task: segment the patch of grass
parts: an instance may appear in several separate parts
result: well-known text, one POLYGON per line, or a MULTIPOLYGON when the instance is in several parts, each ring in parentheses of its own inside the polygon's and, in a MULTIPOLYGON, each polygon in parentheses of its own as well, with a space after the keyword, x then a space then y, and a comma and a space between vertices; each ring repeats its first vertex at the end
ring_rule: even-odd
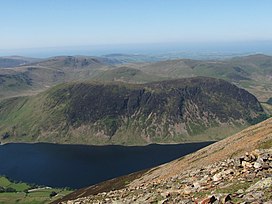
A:
POLYGON ((259 148, 263 149, 267 149, 272 147, 272 139, 269 140, 259 145, 259 148))
POLYGON ((57 199, 59 199, 68 194, 72 192, 71 191, 66 189, 44 188, 40 187, 35 188, 32 186, 26 183, 20 182, 18 183, 11 181, 7 178, 1 175, 0 180, 0 186, 4 187, 5 188, 11 188, 15 189, 15 192, 4 192, 0 193, 0 204, 12 204, 16 203, 23 204, 30 204, 49 203, 57 199), (53 191, 57 193, 57 195, 53 197, 49 196, 53 191))
POLYGON ((7 187, 12 184, 11 183, 6 177, 0 177, 0 186, 5 187, 7 187))
MULTIPOLYGON (((215 189, 215 193, 214 191, 213 193, 214 189, 212 189, 205 191, 196 192, 193 197, 198 198, 204 198, 210 195, 215 194, 233 194, 237 192, 237 191, 241 189, 245 191, 245 190, 258 181, 258 179, 256 179, 251 182, 247 182, 249 181, 243 183, 241 182, 236 182, 231 185, 226 187, 226 188, 223 187, 215 189)), ((233 198, 232 196, 232 200, 235 204, 236 203, 240 201, 242 200, 239 198, 233 198)))
POLYGON ((243 182, 238 182, 234 183, 231 185, 225 188, 216 189, 216 193, 227 193, 231 194, 235 193, 240 189, 246 190, 248 188, 252 185, 257 182, 257 179, 256 179, 251 182, 245 181, 247 182, 241 183, 243 182))
POLYGON ((16 190, 17 191, 21 192, 30 188, 31 186, 25 183, 20 183, 22 182, 18 183, 12 183, 8 186, 16 190))
POLYGON ((272 199, 272 193, 271 195, 272 190, 272 186, 268 187, 270 188, 264 190, 264 197, 266 201, 271 201, 272 199))
POLYGON ((264 110, 271 116, 272 116, 272 105, 267 103, 262 102, 261 104, 264 110))

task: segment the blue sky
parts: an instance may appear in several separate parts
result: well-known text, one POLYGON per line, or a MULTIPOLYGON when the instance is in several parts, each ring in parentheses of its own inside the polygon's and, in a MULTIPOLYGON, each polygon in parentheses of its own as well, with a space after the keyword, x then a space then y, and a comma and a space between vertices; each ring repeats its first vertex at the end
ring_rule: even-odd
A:
POLYGON ((51 47, 82 46, 93 45, 143 44, 154 43, 224 43, 233 42, 272 41, 272 0, 0 0, 0 50, 11 49, 51 47))

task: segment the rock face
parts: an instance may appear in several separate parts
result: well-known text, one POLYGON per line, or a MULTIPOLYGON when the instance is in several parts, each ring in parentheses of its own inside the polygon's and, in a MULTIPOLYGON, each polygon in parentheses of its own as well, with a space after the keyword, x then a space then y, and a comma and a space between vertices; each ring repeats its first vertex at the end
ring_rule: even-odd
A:
MULTIPOLYGON (((20 115, 12 121, 12 132, 5 127, 0 127, 11 135, 29 134, 32 138, 40 140, 78 143, 103 144, 107 143, 120 144, 142 144, 158 142, 176 142, 220 139, 249 124, 257 122, 264 114, 263 110, 256 98, 248 92, 222 80, 202 77, 167 81, 139 85, 125 84, 73 83, 56 87, 45 93, 30 100, 20 108, 19 112, 28 113, 24 117, 24 124, 17 119, 20 115), (29 129, 21 129, 27 123, 29 129), (36 116, 39 111, 41 116, 36 116)), ((2 111, 0 103, 0 116, 2 111)))
POLYGON ((230 158, 226 160, 209 165, 202 168, 183 172, 168 179, 155 181, 148 184, 143 184, 136 187, 129 187, 119 190, 101 193, 91 196, 63 202, 68 204, 85 203, 199 203, 203 204, 214 203, 262 203, 266 202, 270 203, 272 200, 272 195, 271 191, 272 187, 272 179, 271 175, 272 171, 272 148, 267 149, 258 149, 241 157, 230 158), (262 165, 257 167, 254 164, 258 161, 262 161, 262 165), (242 164, 246 162, 247 166, 242 164))

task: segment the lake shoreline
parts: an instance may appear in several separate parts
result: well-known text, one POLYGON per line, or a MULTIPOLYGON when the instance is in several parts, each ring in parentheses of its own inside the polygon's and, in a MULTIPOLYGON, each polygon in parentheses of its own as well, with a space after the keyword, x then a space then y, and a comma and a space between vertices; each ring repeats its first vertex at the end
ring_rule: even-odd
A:
POLYGON ((186 144, 203 143, 210 142, 215 143, 213 142, 218 142, 218 140, 210 140, 206 141, 188 141, 180 143, 152 143, 140 145, 130 145, 112 144, 91 144, 73 143, 60 143, 42 142, 26 142, 22 141, 6 142, 5 143, 1 142, 0 141, 0 145, 5 146, 3 145, 16 144, 44 144, 61 145, 70 145, 87 146, 92 146, 96 147, 105 146, 112 146, 129 147, 143 147, 153 145, 177 145, 186 144))
POLYGON ((0 159, 1 163, 0 170, 0 175, 4 175, 14 180, 22 181, 28 183, 53 187, 67 187, 75 189, 97 184, 104 181, 154 167, 174 160, 183 157, 215 142, 208 142, 175 144, 152 144, 144 146, 130 146, 112 145, 96 146, 72 144, 38 143, 7 143, 0 146, 0 159))

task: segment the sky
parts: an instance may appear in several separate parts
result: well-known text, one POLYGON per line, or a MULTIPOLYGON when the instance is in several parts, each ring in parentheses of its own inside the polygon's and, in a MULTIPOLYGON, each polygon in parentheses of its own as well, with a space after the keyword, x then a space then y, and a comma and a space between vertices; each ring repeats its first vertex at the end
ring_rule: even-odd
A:
POLYGON ((270 0, 0 0, 0 50, 10 50, 36 48, 51 47, 64 47, 97 46, 133 45, 137 46, 145 44, 207 44, 245 42, 272 42, 272 1, 270 0))

